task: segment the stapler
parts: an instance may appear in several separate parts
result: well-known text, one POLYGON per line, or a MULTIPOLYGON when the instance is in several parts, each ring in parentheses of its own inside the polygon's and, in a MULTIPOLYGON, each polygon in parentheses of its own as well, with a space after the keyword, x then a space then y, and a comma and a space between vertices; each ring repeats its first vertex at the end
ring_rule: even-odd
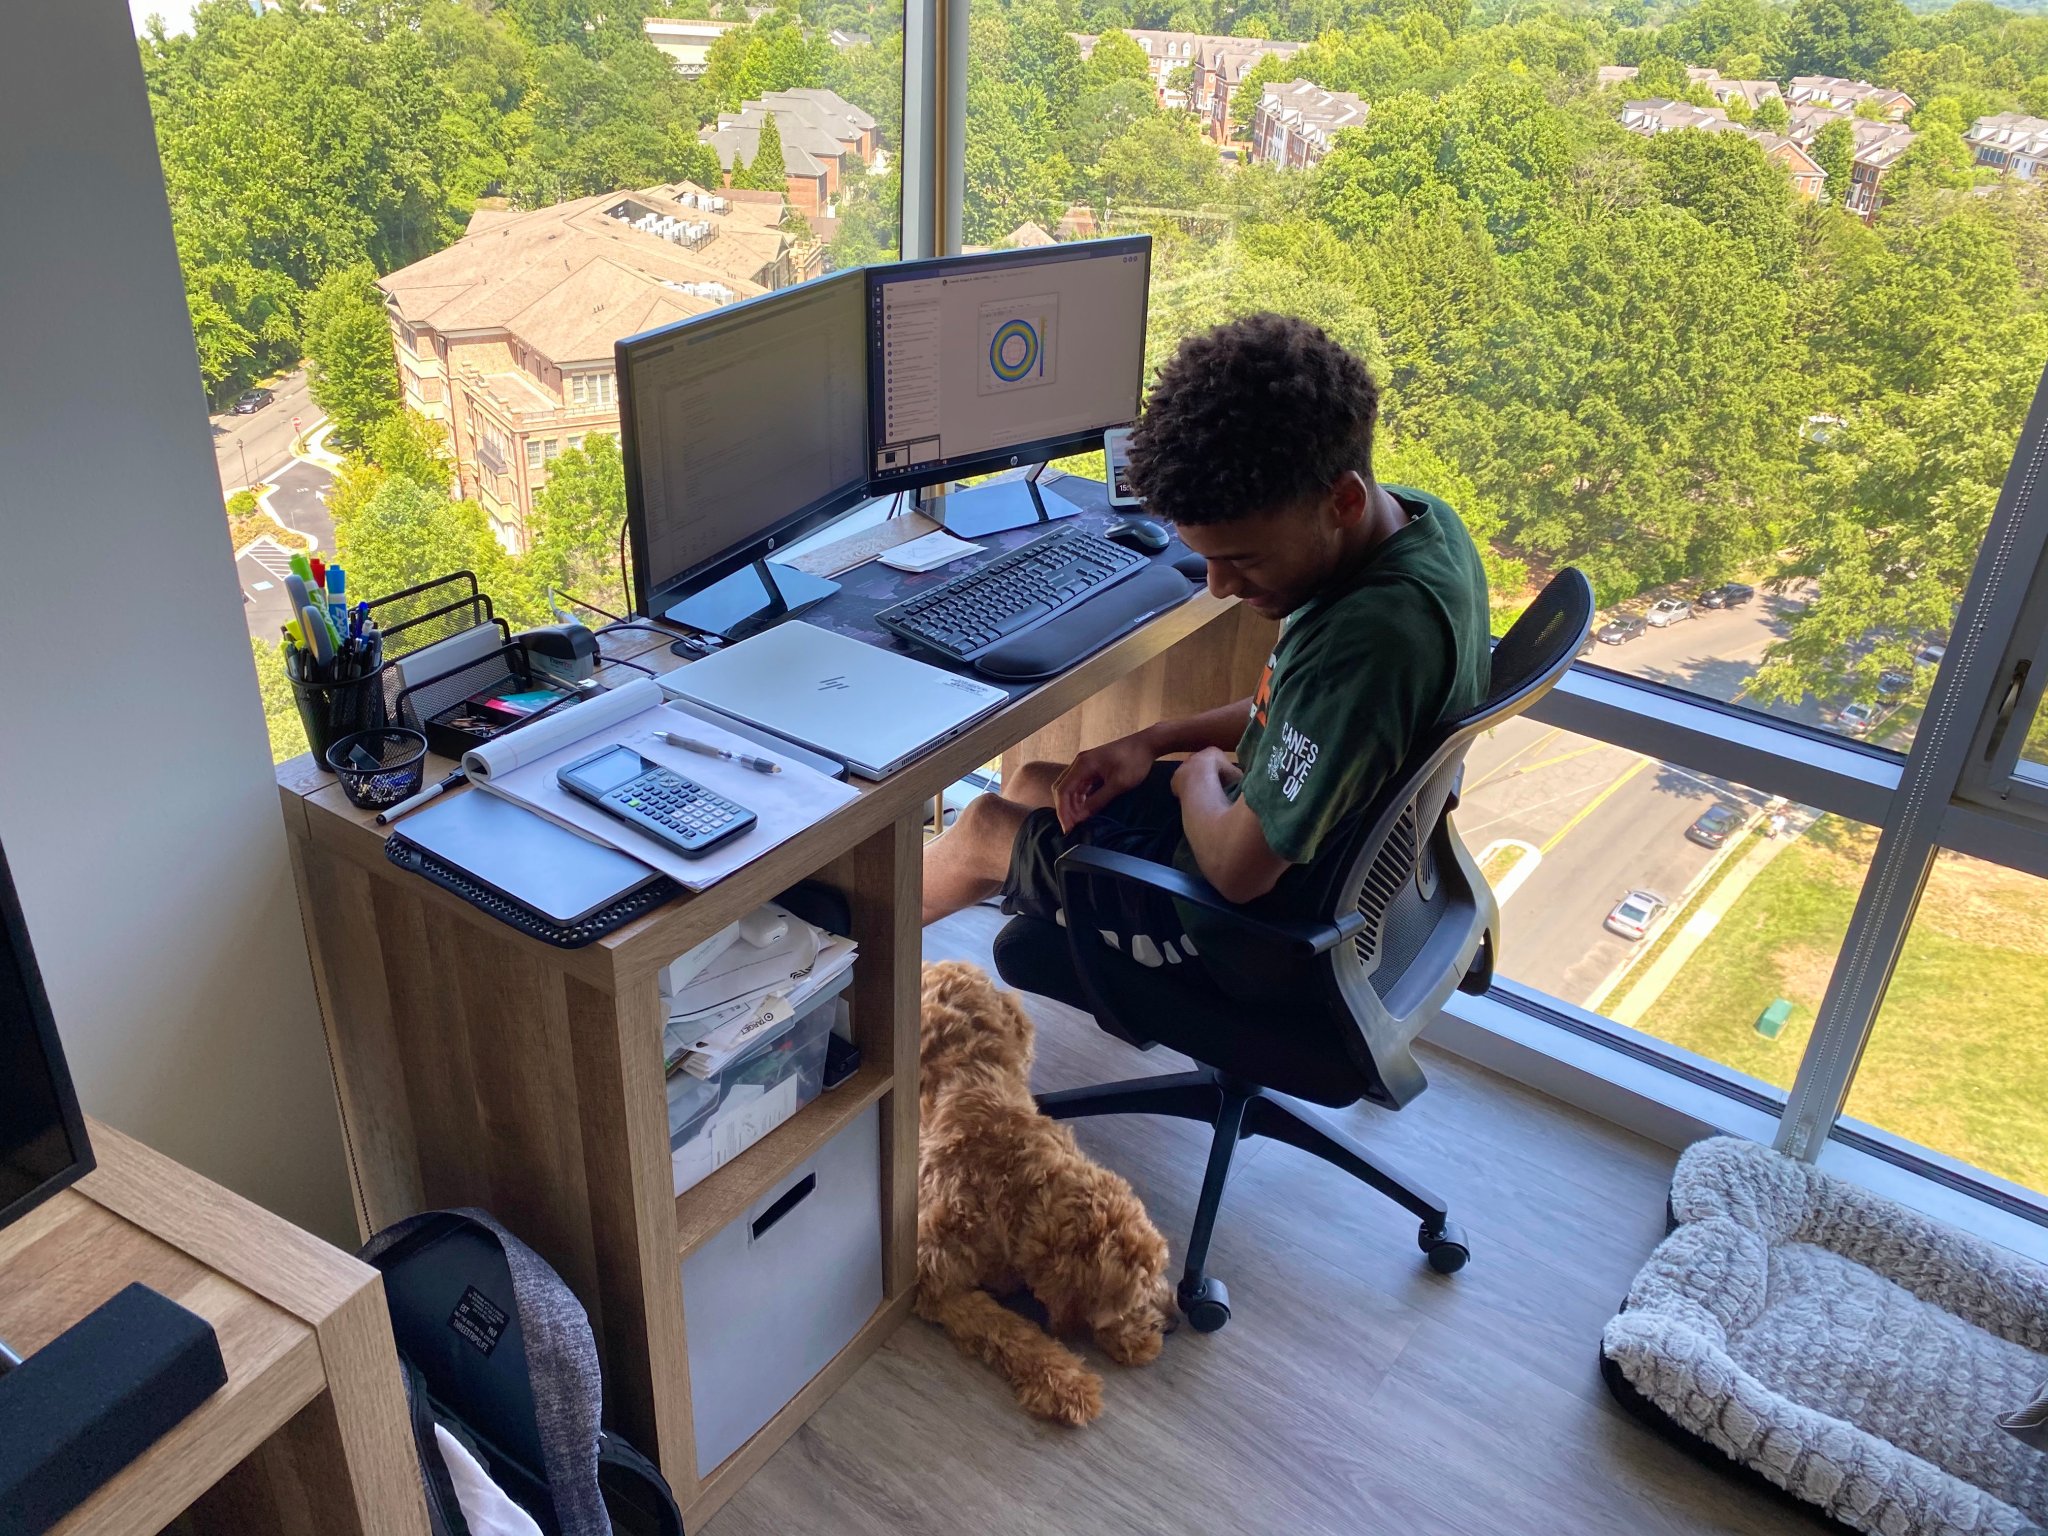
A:
POLYGON ((535 676, 554 682, 573 685, 593 680, 599 657, 598 641, 592 631, 581 623, 568 622, 526 630, 514 637, 525 651, 535 676))

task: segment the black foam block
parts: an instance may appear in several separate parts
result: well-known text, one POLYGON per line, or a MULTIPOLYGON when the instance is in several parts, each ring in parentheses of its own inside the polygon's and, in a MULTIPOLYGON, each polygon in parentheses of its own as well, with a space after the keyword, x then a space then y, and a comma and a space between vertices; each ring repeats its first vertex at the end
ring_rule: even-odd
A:
POLYGON ((132 1284, 0 1379, 0 1536, 37 1536, 70 1512, 225 1384, 226 1372, 215 1333, 207 1321, 141 1284, 132 1284))

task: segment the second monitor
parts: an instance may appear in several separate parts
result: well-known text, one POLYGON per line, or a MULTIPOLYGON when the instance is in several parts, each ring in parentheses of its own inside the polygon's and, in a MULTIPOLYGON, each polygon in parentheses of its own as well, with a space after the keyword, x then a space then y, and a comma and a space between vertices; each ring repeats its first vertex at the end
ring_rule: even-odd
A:
MULTIPOLYGON (((1018 251, 986 253, 874 267, 868 272, 869 485, 878 492, 917 488, 1101 447, 1102 431, 1135 420, 1140 409, 1151 241, 1140 236, 1018 251)), ((949 530, 965 537, 1069 514, 1075 509, 1030 481, 967 490, 948 499, 943 518, 949 530)))

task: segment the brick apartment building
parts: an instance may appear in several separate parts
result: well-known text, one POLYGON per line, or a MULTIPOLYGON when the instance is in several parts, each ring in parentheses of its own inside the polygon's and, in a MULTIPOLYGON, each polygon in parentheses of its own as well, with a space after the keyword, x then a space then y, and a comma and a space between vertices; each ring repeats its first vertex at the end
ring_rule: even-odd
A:
POLYGON ((697 78, 706 71, 710 49, 724 33, 743 24, 735 21, 649 17, 642 22, 648 41, 669 58, 679 73, 688 78, 697 78))
POLYGON ((874 166, 881 145, 875 118, 827 89, 809 88, 773 92, 745 102, 737 113, 722 113, 716 125, 700 131, 701 140, 712 147, 729 178, 740 161, 751 166, 759 152, 761 126, 773 115, 781 141, 789 204, 808 215, 826 215, 839 191, 849 156, 865 168, 874 166))
POLYGON ((733 199, 686 182, 642 190, 604 194, 532 211, 479 209, 456 244, 382 278, 405 406, 447 426, 462 494, 483 506, 501 543, 517 553, 528 548, 527 518, 552 461, 594 432, 617 433, 619 421, 613 345, 625 336, 779 288, 812 274, 818 252, 781 229, 782 200, 733 199))
POLYGON ((1851 185, 1841 197, 1842 207, 1870 222, 1883 202, 1882 182, 1918 136, 1902 122, 1890 119, 1876 120, 1853 116, 1853 110, 1810 100, 1792 103, 1789 135, 1796 143, 1809 148, 1821 130, 1833 121, 1848 121, 1853 135, 1851 185))
POLYGON ((2009 112, 1978 118, 1964 137, 1974 153, 1976 164, 2026 180, 2048 177, 2048 119, 2009 112))
MULTIPOLYGON (((1704 86, 1724 109, 1732 99, 1741 97, 1752 112, 1768 97, 1784 98, 1777 81, 1741 79, 1722 77, 1718 70, 1707 67, 1687 67, 1686 72, 1689 84, 1704 86)), ((1596 84, 1602 87, 1624 84, 1637 79, 1640 72, 1638 66, 1600 66, 1596 72, 1596 84)))
POLYGON ((1243 38, 1204 41, 1199 45, 1191 72, 1189 104, 1209 137, 1220 146, 1232 141, 1231 117, 1235 94, 1245 75, 1262 59, 1273 54, 1287 59, 1306 45, 1296 42, 1243 38))
POLYGON ((1916 104, 1906 92, 1835 76, 1793 76, 1784 94, 1789 107, 1814 106, 1850 113, 1867 104, 1873 104, 1888 122, 1902 122, 1916 104))
POLYGON ((1319 162, 1330 150, 1338 133, 1365 123, 1369 106, 1354 93, 1329 91, 1303 78, 1284 84, 1266 84, 1252 118, 1253 155, 1258 161, 1284 168, 1305 169, 1319 162))

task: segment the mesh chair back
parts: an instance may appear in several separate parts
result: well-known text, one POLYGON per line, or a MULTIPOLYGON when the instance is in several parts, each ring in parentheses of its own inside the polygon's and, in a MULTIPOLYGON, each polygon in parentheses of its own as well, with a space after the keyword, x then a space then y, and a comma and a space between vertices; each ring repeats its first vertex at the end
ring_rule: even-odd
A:
POLYGON ((1368 1096, 1396 1105, 1407 1103, 1425 1084, 1407 1046, 1461 983, 1482 991, 1490 973, 1498 913, 1492 894, 1448 818, 1469 745, 1479 732, 1524 711, 1561 678, 1590 629, 1594 597, 1584 574, 1568 568, 1558 573, 1494 648, 1489 694, 1473 711, 1440 725, 1418 748, 1407 765, 1317 860, 1316 911, 1363 922, 1351 942, 1334 950, 1324 984, 1358 1027, 1348 1039, 1355 1063, 1373 1085, 1368 1096))

